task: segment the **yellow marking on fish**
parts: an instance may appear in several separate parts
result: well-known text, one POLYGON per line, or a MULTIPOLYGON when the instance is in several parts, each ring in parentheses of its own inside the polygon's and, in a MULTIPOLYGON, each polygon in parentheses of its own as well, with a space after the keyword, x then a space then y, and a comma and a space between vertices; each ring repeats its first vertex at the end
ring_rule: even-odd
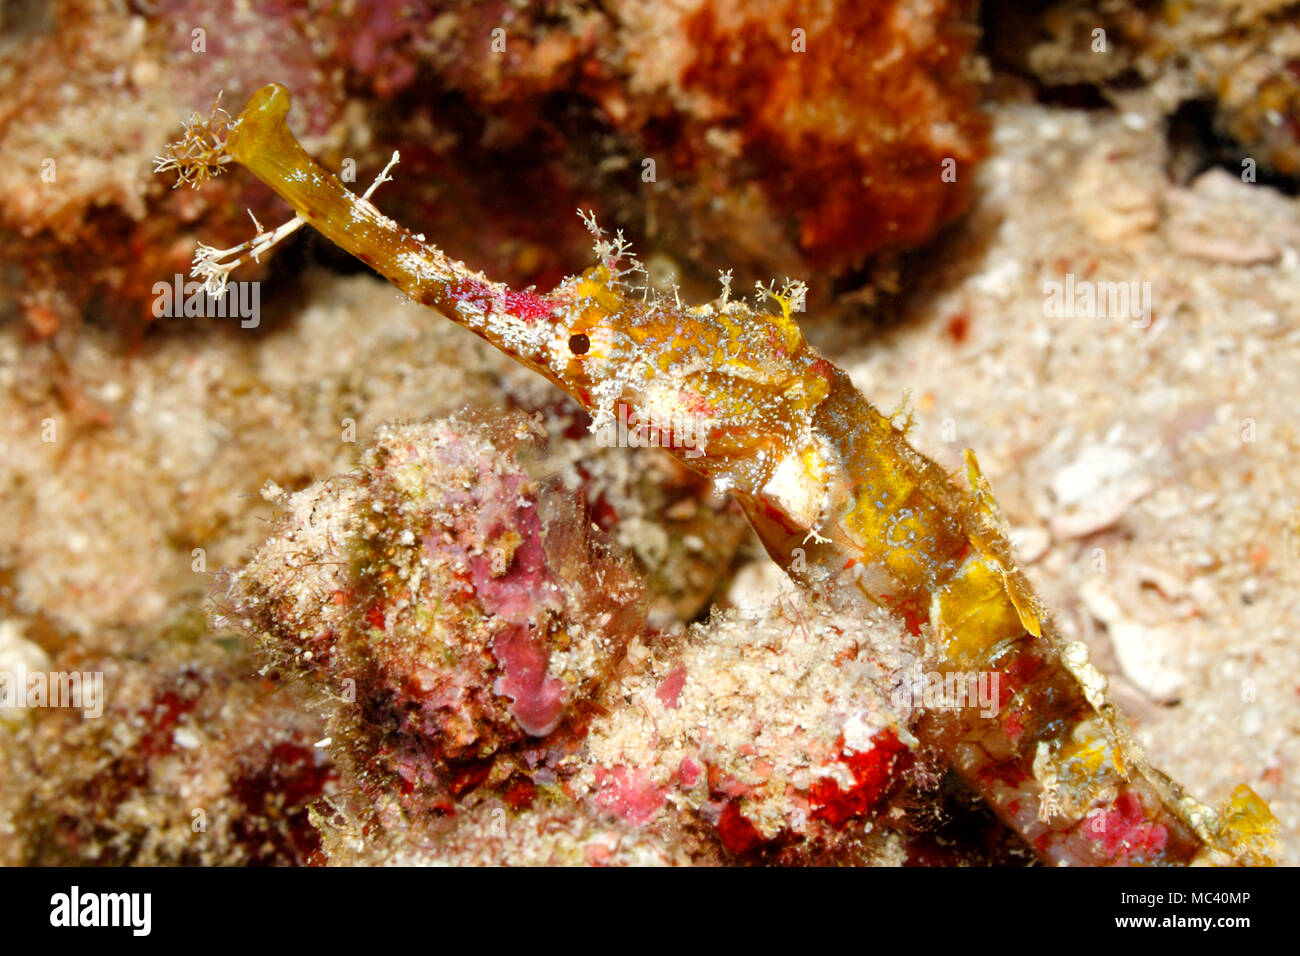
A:
MULTIPOLYGON (((980 511, 1001 531, 1005 533, 1008 526, 992 493, 991 485, 981 471, 975 453, 969 449, 965 449, 963 455, 966 466, 966 474, 980 511)), ((1003 567, 1003 586, 1025 629, 1035 637, 1042 637, 1042 623, 1033 605, 1033 599, 1026 589, 1013 575, 1014 568, 1009 570, 1003 567)), ((993 558, 1001 566, 1001 559, 993 558)))
POLYGON ((943 636, 949 657, 961 666, 976 666, 984 664, 991 651, 1001 642, 1015 639, 1023 635, 1023 627, 1013 605, 1007 600, 1002 569, 997 562, 981 556, 972 556, 958 573, 935 595, 932 619, 943 636))

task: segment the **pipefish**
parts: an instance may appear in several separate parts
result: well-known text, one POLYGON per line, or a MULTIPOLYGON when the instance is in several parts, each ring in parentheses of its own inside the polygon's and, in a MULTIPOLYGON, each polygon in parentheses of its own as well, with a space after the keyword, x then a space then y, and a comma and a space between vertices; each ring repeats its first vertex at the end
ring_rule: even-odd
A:
POLYGON ((1267 804, 1243 784, 1219 812, 1199 802, 1148 763, 1106 695, 1106 683, 1080 643, 1067 644, 1016 566, 1002 518, 973 453, 966 451, 966 481, 958 481, 907 443, 906 434, 856 390, 848 376, 808 344, 792 315, 807 290, 798 281, 758 288, 777 309, 759 309, 731 296, 729 273, 715 302, 691 306, 633 294, 626 277, 637 265, 621 235, 608 238, 587 215, 599 262, 546 294, 513 290, 474 271, 384 216, 368 199, 392 163, 362 197, 354 194, 304 152, 287 125, 290 93, 276 83, 259 89, 236 119, 195 120, 159 166, 196 185, 235 161, 276 191, 296 211, 295 219, 232 250, 200 246, 193 271, 217 292, 231 271, 306 223, 367 264, 416 301, 437 310, 559 386, 590 412, 596 429, 629 412, 668 435, 660 445, 736 498, 772 558, 807 593, 841 608, 884 606, 901 616, 917 649, 940 675, 995 674, 1001 693, 993 715, 973 707, 924 710, 911 730, 922 747, 946 762, 1046 863, 1088 865, 1265 864, 1271 862, 1274 820, 1267 804))

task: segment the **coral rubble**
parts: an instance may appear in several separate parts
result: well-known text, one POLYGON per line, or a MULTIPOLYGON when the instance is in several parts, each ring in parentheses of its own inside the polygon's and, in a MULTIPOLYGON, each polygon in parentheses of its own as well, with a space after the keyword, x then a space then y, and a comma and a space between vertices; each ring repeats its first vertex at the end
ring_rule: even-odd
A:
POLYGON ((1214 133, 1225 141, 1220 150, 1238 169, 1243 159, 1294 180, 1300 173, 1300 20, 1290 0, 1165 0, 1161 2, 1082 2, 1071 0, 1043 5, 1000 0, 991 4, 985 19, 992 33, 990 44, 999 63, 1023 70, 1051 89, 1091 87, 1129 111, 1174 118, 1183 107, 1207 106, 1214 133))
POLYGON ((386 190, 392 209, 419 221, 468 261, 520 284, 550 283, 585 264, 586 235, 567 213, 581 203, 652 238, 668 274, 736 267, 751 281, 777 271, 831 278, 857 268, 871 253, 918 246, 961 211, 987 140, 970 2, 964 0, 797 3, 590 3, 577 0, 536 5, 316 0, 307 4, 235 5, 207 0, 170 0, 133 12, 107 0, 60 0, 16 20, 0 41, 0 129, 8 159, 0 171, 0 255, 20 268, 5 279, 37 337, 78 322, 91 301, 133 330, 153 320, 154 284, 186 271, 197 240, 231 246, 252 228, 245 211, 274 222, 270 194, 255 184, 227 181, 202 197, 173 191, 151 173, 151 159, 188 113, 207 110, 218 91, 236 105, 269 80, 291 84, 300 101, 295 118, 315 153, 355 180, 378 171, 394 146, 402 151, 405 174, 386 190), (71 271, 84 278, 72 287, 59 278, 71 271))
MULTIPOLYGON (((323 707, 327 746, 342 774, 338 792, 317 811, 330 861, 627 862, 747 859, 900 862, 908 857, 919 818, 945 820, 933 768, 919 766, 908 731, 911 707, 888 695, 919 664, 900 651, 898 628, 883 612, 872 621, 835 615, 791 593, 769 611, 724 614, 688 629, 665 633, 646 626, 643 584, 627 562, 616 558, 594 525, 586 532, 570 492, 531 478, 518 459, 537 437, 535 421, 518 415, 480 427, 459 419, 380 428, 354 474, 321 482, 292 496, 269 489, 284 513, 272 535, 247 565, 231 573, 217 601, 217 626, 236 625, 258 639, 269 671, 314 690, 323 707)), ((993 841, 1013 860, 1017 841, 1004 834, 993 841)))

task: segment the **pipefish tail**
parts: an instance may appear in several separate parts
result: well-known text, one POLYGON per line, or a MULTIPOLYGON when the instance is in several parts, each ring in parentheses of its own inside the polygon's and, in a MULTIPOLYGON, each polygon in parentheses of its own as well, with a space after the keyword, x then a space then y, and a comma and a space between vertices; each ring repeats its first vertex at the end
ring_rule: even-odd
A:
POLYGON ((628 412, 669 436, 661 445, 737 499, 771 556, 803 590, 842 609, 878 605, 902 616, 918 649, 941 675, 989 673, 1001 690, 995 707, 925 709, 911 730, 924 750, 948 763, 1046 863, 1086 865, 1268 864, 1276 824, 1266 804, 1243 784, 1219 812, 1199 803, 1147 762, 1106 695, 1106 683, 1081 644, 1066 644, 1015 565, 1003 522, 972 452, 961 483, 909 445, 906 435, 854 388, 848 376, 809 346, 793 317, 806 290, 798 281, 758 288, 774 309, 756 308, 731 296, 729 274, 716 301, 692 307, 634 291, 627 277, 639 267, 622 235, 607 237, 588 216, 599 262, 545 294, 510 289, 466 267, 381 214, 369 198, 388 170, 360 197, 306 154, 288 127, 289 93, 274 83, 258 91, 236 119, 221 126, 199 124, 159 165, 196 184, 231 162, 241 164, 278 193, 296 212, 295 219, 232 250, 199 249, 194 272, 219 289, 232 269, 306 223, 377 271, 413 299, 448 316, 575 397, 601 428, 628 412))

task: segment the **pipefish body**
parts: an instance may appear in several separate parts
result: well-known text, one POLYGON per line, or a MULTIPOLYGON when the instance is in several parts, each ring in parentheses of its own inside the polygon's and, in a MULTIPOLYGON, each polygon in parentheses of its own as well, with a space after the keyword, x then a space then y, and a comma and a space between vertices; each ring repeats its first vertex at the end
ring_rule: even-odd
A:
POLYGON ((1106 681, 1089 662, 1084 645, 1065 643, 1018 570, 991 492, 970 451, 964 484, 908 445, 905 433, 857 392, 847 375, 808 345, 792 316, 804 291, 799 282, 759 289, 780 311, 761 311, 731 297, 728 279, 715 302, 688 307, 634 296, 623 278, 634 264, 621 237, 608 239, 589 218, 599 262, 546 294, 514 290, 473 271, 381 214, 366 195, 357 196, 307 155, 288 128, 289 93, 276 83, 258 90, 237 118, 220 129, 198 123, 159 168, 179 169, 183 181, 199 182, 234 160, 275 190, 298 214, 290 223, 230 251, 201 247, 194 269, 218 289, 235 266, 306 223, 375 269, 411 298, 448 316, 566 391, 603 426, 629 411, 667 436, 659 444, 737 499, 773 559, 808 593, 841 607, 883 605, 902 617, 923 658, 941 675, 991 673, 1002 690, 992 717, 974 707, 925 710, 911 729, 923 748, 945 760, 1046 863, 1086 865, 1264 864, 1270 862, 1274 821, 1266 804, 1243 784, 1217 813, 1148 764, 1106 696, 1106 681))

